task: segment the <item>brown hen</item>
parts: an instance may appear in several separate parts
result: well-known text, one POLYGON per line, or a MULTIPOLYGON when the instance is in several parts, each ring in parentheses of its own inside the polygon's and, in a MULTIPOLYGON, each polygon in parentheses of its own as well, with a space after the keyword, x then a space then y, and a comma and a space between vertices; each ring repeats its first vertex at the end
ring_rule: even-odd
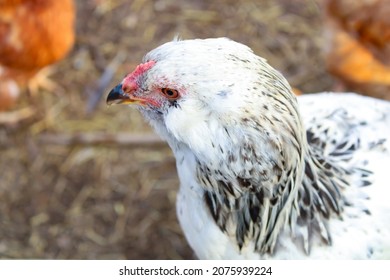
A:
POLYGON ((13 106, 16 100, 19 95, 20 89, 28 85, 42 68, 56 62, 64 57, 72 47, 75 39, 74 29, 75 11, 73 0, 0 0, 0 110, 6 110, 13 106))
POLYGON ((347 0, 325 0, 326 19, 325 26, 327 37, 327 41, 326 58, 328 70, 334 75, 340 79, 344 87, 349 90, 353 90, 363 94, 390 100, 390 0, 367 0, 363 1, 347 0))

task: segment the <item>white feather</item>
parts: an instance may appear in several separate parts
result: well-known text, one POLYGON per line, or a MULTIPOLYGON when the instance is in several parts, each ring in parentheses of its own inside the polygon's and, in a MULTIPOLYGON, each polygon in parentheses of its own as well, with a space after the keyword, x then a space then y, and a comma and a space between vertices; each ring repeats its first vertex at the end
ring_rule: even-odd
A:
MULTIPOLYGON (((390 152, 390 103, 354 94, 338 94, 324 93, 305 95, 298 98, 299 103, 304 122, 309 127, 314 116, 320 122, 321 116, 325 116, 336 109, 341 108, 346 109, 355 122, 367 122, 366 126, 360 127, 358 132, 362 138, 362 149, 354 155, 353 162, 366 161, 366 168, 373 171, 374 183, 366 188, 352 186, 343 193, 356 205, 363 205, 370 210, 371 215, 363 215, 353 207, 346 207, 341 219, 331 219, 328 226, 332 237, 332 243, 329 247, 320 240, 313 240, 309 256, 296 245, 300 242, 298 237, 292 238, 287 228, 279 237, 280 244, 273 255, 260 255, 254 251, 254 244, 248 244, 240 253, 237 246, 216 225, 204 205, 201 186, 197 185, 193 175, 195 166, 194 162, 185 160, 182 164, 178 164, 178 170, 181 183, 177 201, 177 211, 180 223, 190 244, 200 259, 302 259, 390 259, 390 178, 389 174, 390 152), (387 139, 385 143, 373 150, 369 150, 368 146, 379 139, 387 139), (364 199, 367 195, 369 200, 364 199)), ((191 159, 191 152, 183 151, 183 156, 191 159)), ((307 238, 307 233, 302 232, 301 235, 307 238)))

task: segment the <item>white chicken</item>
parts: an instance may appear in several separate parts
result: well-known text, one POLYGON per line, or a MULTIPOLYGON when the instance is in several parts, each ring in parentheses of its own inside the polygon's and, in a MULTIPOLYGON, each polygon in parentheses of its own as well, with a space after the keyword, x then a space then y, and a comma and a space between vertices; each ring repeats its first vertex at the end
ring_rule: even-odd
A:
POLYGON ((371 259, 390 258, 390 190, 388 168, 390 161, 390 103, 352 94, 324 94, 306 95, 296 98, 284 77, 246 46, 225 38, 199 40, 175 40, 148 52, 141 64, 110 92, 107 98, 107 104, 134 104, 146 119, 169 144, 176 158, 180 185, 177 200, 177 214, 187 240, 200 259, 371 259))

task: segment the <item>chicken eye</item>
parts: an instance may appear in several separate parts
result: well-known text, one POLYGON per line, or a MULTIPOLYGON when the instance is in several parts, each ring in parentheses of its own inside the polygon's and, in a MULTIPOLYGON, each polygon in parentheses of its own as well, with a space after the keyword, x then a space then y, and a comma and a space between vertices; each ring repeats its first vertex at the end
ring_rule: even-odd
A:
POLYGON ((179 94, 177 90, 176 89, 166 88, 162 88, 161 91, 165 97, 166 97, 171 100, 175 100, 179 98, 179 94))

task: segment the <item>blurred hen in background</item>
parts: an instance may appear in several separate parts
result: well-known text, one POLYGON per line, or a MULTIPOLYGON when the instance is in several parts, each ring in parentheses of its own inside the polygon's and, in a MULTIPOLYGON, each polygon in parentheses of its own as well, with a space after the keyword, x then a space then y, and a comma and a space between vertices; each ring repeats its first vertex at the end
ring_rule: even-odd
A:
POLYGON ((390 0, 366 0, 362 1, 348 0, 325 0, 325 13, 326 45, 326 58, 328 70, 340 80, 343 87, 342 90, 352 90, 367 95, 379 98, 390 100, 390 0))
POLYGON ((52 84, 43 76, 46 74, 43 68, 62 59, 69 52, 73 45, 75 36, 74 31, 75 9, 73 0, 0 0, 0 111, 9 109, 13 107, 21 91, 25 88, 35 89, 39 86, 49 86, 52 84))

